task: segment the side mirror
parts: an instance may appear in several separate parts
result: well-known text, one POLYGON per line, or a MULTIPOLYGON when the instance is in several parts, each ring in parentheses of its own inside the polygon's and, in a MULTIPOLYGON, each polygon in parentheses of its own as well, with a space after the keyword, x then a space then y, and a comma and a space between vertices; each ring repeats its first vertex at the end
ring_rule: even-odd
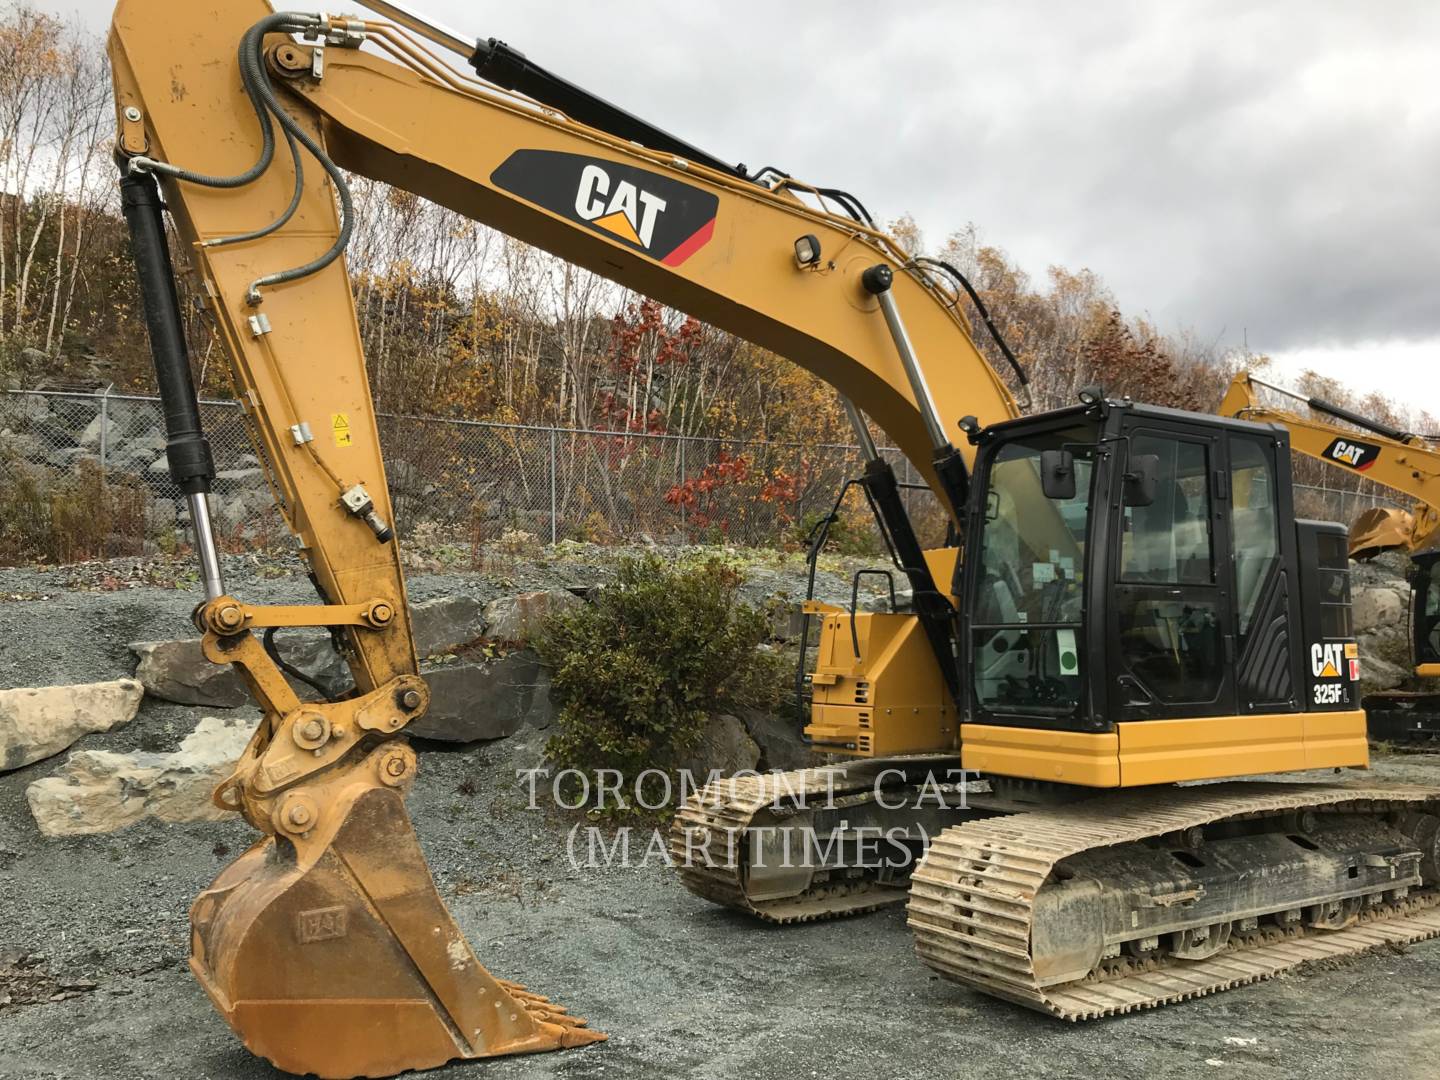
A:
POLYGON ((1047 498, 1053 500, 1069 500, 1075 498, 1077 489, 1076 484, 1075 465, 1073 453, 1068 450, 1046 450, 1041 452, 1040 464, 1042 491, 1047 498))
POLYGON ((1124 475, 1123 501, 1126 506, 1146 507, 1154 503, 1157 492, 1160 467, 1159 456, 1154 454, 1132 455, 1129 460, 1129 470, 1124 475))

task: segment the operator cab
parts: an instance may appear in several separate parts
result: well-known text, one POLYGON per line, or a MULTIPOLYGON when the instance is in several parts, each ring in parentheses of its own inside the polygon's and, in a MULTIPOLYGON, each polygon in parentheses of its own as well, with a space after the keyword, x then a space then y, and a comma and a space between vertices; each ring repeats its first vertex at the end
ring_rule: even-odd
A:
POLYGON ((1358 664, 1350 619, 1346 531, 1338 524, 1294 520, 1287 434, 1282 428, 1098 398, 1086 405, 994 425, 971 436, 979 448, 968 514, 967 555, 959 584, 964 721, 970 723, 1094 733, 1129 722, 1357 709, 1358 664))

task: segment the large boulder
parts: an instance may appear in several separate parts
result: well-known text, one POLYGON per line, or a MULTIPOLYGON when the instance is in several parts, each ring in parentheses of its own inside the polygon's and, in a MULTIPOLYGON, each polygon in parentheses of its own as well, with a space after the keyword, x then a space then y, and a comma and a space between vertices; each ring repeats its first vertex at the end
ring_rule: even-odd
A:
MULTIPOLYGON (((318 681, 330 689, 332 696, 340 694, 353 683, 353 678, 345 659, 334 647, 328 631, 312 629, 297 629, 277 636, 276 643, 280 653, 287 663, 318 681)), ((291 678, 291 684, 303 700, 318 700, 319 696, 313 688, 291 678)))
POLYGON ((85 734, 106 731, 127 724, 137 713, 143 694, 142 684, 129 678, 107 682, 39 688, 0 690, 0 771, 12 770, 61 752, 85 734))
POLYGON ((554 722, 558 714, 559 706, 553 695, 553 681, 550 669, 542 666, 538 670, 535 689, 531 701, 530 709, 525 718, 527 727, 542 731, 548 729, 554 722))
POLYGON ((486 634, 492 639, 503 642, 524 644, 530 642, 539 632, 546 618, 552 613, 584 602, 579 596, 564 588, 524 593, 492 601, 485 609, 486 634))
POLYGON ((1362 698, 1371 694, 1392 690, 1400 687, 1405 683, 1412 673, 1410 669, 1377 656, 1365 656, 1361 655, 1359 688, 1362 698))
POLYGON ((529 716, 543 670, 534 654, 522 650, 500 659, 477 663, 453 664, 423 673, 431 692, 431 704, 425 715, 407 726, 406 731, 412 736, 459 743, 502 738, 514 734, 529 716))
POLYGON ((40 394, 20 394, 6 398, 4 410, 7 419, 37 422, 50 418, 52 414, 48 404, 48 398, 40 394))
POLYGON ((808 767, 814 763, 814 754, 802 734, 804 722, 797 717, 777 715, 769 712, 748 709, 741 711, 740 716, 747 732, 760 750, 759 767, 763 770, 792 770, 808 767))
POLYGON ((117 446, 106 448, 111 459, 128 463, 133 470, 142 471, 159 454, 163 454, 166 446, 165 436, 155 433, 146 433, 140 435, 124 437, 117 446))
POLYGON ((658 754, 656 764, 662 768, 689 774, 696 790, 703 785, 712 771, 717 771, 723 776, 757 769, 761 755, 760 749, 738 717, 728 714, 713 715, 697 743, 683 751, 672 751, 658 754))
POLYGON ((120 425, 108 417, 97 414, 85 428, 79 439, 79 446, 87 448, 98 448, 103 441, 107 447, 115 445, 122 435, 122 431, 120 425))
POLYGON ((214 479, 216 493, 246 492, 265 489, 266 481, 263 471, 257 467, 248 467, 218 471, 214 479))
POLYGON ((171 754, 137 752, 130 754, 90 751, 74 752, 55 775, 32 783, 26 793, 34 817, 43 835, 54 837, 114 832, 149 816, 168 823, 221 820, 229 813, 215 806, 210 796, 216 785, 229 776, 258 721, 235 718, 221 719, 206 717, 171 754))
POLYGON ((446 652, 472 641, 486 633, 487 625, 486 611, 478 601, 471 597, 458 594, 411 605, 412 629, 418 656, 422 658, 446 652))
POLYGON ((1409 604, 1409 589, 1392 585, 1372 585, 1355 589, 1352 596, 1352 610, 1353 620, 1357 633, 1362 634, 1389 627, 1403 626, 1408 618, 1409 604))
POLYGON ((203 655, 200 638, 169 641, 147 641, 131 643, 128 647, 138 660, 135 674, 151 697, 182 704, 222 708, 237 708, 248 701, 248 692, 238 671, 231 665, 214 664, 203 655))
MULTIPOLYGON (((158 433, 162 426, 163 414, 158 404, 151 401, 114 400, 107 403, 108 414, 119 426, 126 441, 132 441, 135 437, 150 436, 154 433, 158 433)), ((162 448, 164 443, 163 435, 159 440, 162 448)))
POLYGON ((0 458, 7 456, 35 462, 43 462, 47 460, 49 451, 45 443, 35 435, 27 432, 15 432, 8 429, 0 430, 0 458))

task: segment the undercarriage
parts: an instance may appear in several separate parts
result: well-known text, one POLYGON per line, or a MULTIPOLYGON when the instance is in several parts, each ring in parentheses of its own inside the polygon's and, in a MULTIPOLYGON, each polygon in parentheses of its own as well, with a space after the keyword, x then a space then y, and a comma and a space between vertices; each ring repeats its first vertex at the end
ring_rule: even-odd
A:
POLYGON ((794 922, 853 915, 905 901, 918 956, 947 978, 1068 1020, 1090 1019, 1179 1001, 1258 981, 1311 962, 1440 936, 1440 789, 1367 785, 1231 782, 1101 793, 1056 785, 944 781, 955 760, 929 758, 856 763, 712 784, 692 798, 672 826, 672 851, 691 892, 770 922, 794 922), (865 847, 866 830, 898 840, 865 847))

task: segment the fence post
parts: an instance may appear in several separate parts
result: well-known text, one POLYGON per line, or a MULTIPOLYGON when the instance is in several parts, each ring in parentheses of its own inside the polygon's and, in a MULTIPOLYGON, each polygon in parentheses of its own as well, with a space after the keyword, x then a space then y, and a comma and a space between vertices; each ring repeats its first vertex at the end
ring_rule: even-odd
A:
POLYGON ((558 542, 558 515, 557 482, 558 430, 552 427, 549 432, 550 452, 550 496, 551 542, 552 546, 558 542))
MULTIPOLYGON (((686 469, 686 450, 687 440, 683 435, 679 440, 679 453, 678 457, 679 467, 679 484, 682 488, 687 478, 686 469)), ((682 526, 682 533, 686 531, 687 511, 683 497, 679 503, 682 526)))
POLYGON ((107 385, 101 394, 99 418, 100 422, 99 439, 99 463, 102 484, 106 481, 108 448, 108 397, 113 387, 113 383, 107 385))

